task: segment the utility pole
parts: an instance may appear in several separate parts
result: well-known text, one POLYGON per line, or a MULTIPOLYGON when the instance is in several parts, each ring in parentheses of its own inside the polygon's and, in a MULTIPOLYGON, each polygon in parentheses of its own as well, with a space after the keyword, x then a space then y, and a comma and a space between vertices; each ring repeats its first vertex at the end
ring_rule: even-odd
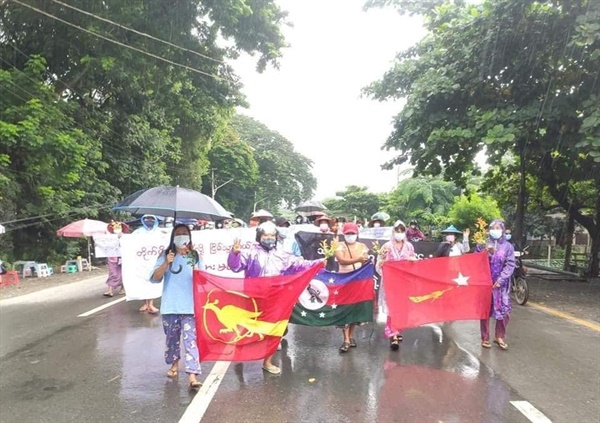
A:
POLYGON ((216 194, 218 190, 219 189, 224 186, 233 181, 234 179, 232 178, 220 185, 216 186, 216 182, 214 173, 214 169, 211 169, 211 184, 212 198, 214 199, 216 194))

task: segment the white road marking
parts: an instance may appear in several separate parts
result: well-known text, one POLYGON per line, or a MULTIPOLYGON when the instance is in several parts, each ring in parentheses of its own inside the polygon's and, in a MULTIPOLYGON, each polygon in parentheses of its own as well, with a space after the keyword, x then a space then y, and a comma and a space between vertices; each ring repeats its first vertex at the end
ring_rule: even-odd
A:
POLYGON ((207 377, 199 391, 196 394, 192 401, 179 421, 179 423, 200 423, 229 367, 231 362, 220 361, 215 363, 210 373, 207 377))
POLYGON ((547 417, 531 404, 527 401, 509 401, 514 406, 533 423, 553 423, 547 417))
POLYGON ((78 317, 87 317, 91 315, 96 313, 121 302, 125 301, 126 299, 127 298, 123 297, 116 300, 110 302, 84 313, 78 315, 78 317))

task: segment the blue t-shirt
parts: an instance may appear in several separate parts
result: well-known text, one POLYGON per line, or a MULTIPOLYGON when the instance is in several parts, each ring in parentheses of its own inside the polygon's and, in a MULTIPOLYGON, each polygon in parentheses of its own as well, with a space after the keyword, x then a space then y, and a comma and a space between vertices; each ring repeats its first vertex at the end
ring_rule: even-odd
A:
MULTIPOLYGON (((164 283, 160 310, 161 314, 194 314, 193 293, 193 269, 195 268, 188 263, 188 258, 176 253, 172 266, 169 267, 164 274, 164 283), (171 267, 176 271, 181 267, 181 272, 176 274, 170 271, 171 267)), ((151 278, 155 270, 165 262, 166 257, 163 253, 158 259, 150 276, 150 281, 154 283, 160 283, 160 280, 155 280, 151 278)), ((196 268, 201 268, 201 262, 199 262, 196 268)))

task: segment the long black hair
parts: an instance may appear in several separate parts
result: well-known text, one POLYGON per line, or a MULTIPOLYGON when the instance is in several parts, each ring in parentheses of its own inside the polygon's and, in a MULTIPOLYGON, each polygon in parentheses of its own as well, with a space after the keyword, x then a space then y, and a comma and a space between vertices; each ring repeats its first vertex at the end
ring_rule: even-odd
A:
MULTIPOLYGON (((187 233, 190 238, 190 247, 191 245, 191 232, 188 226, 184 224, 176 224, 173 228, 171 233, 169 245, 165 252, 165 258, 172 250, 176 255, 177 249, 174 243, 174 239, 177 229, 181 228, 185 228, 187 233)), ((192 248, 189 249, 190 254, 194 257, 194 264, 198 263, 199 259, 198 253, 192 248)), ((176 274, 180 273, 182 270, 181 264, 177 270, 173 270, 172 266, 172 262, 169 267, 170 273, 176 274)))

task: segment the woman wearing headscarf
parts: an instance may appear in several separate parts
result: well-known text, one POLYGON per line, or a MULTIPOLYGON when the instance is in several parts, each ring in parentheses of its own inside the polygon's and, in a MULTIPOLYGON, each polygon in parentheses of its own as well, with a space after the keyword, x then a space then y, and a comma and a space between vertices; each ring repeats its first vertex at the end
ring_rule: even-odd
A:
MULTIPOLYGON (((510 281, 515 268, 514 249, 511 243, 507 241, 504 233, 505 229, 505 223, 501 220, 493 220, 489 226, 489 234, 485 246, 478 246, 477 251, 487 250, 489 257, 491 276, 493 285, 492 296, 492 303, 490 315, 494 317, 496 321, 495 330, 495 338, 494 342, 503 350, 507 350, 508 346, 505 341, 507 328, 509 321, 511 309, 510 288, 511 290, 510 281)), ((489 325, 490 318, 481 320, 481 329, 482 347, 487 348, 491 348, 490 340, 489 325)))
MULTIPOLYGON (((246 278, 252 278, 264 276, 275 276, 285 274, 291 274, 305 270, 313 266, 323 262, 323 260, 305 260, 300 257, 285 253, 277 248, 277 235, 278 231, 276 226, 273 222, 269 221, 261 224, 257 227, 256 240, 248 252, 242 252, 241 239, 235 239, 231 250, 228 256, 228 266, 234 272, 239 272, 244 271, 246 278)), ((281 369, 272 363, 272 355, 264 359, 262 368, 269 373, 277 375, 281 373, 281 369)))
POLYGON ((202 385, 197 379, 197 375, 201 374, 199 353, 196 341, 196 329, 193 300, 193 270, 201 267, 198 255, 191 244, 191 232, 185 224, 178 224, 173 228, 169 246, 157 260, 155 267, 150 277, 150 282, 159 283, 164 279, 161 307, 161 312, 166 340, 165 362, 171 366, 166 377, 173 378, 177 377, 181 353, 180 342, 183 337, 185 371, 188 375, 190 389, 197 389, 202 385))
POLYGON ((440 233, 445 236, 444 240, 438 247, 433 257, 448 257, 459 256, 470 251, 469 240, 470 231, 468 228, 462 233, 454 226, 451 225, 440 233), (462 234, 464 238, 461 243, 458 243, 457 237, 462 234))
POLYGON ((406 239, 406 226, 403 221, 399 220, 394 223, 391 239, 382 246, 379 253, 377 263, 377 269, 382 278, 380 290, 383 292, 382 301, 382 311, 387 315, 386 324, 384 332, 390 343, 391 350, 399 350, 399 343, 403 338, 400 331, 393 331, 391 328, 391 319, 389 315, 389 311, 387 305, 384 286, 391 283, 403 283, 400 281, 384 281, 382 269, 384 263, 389 261, 416 260, 416 257, 413 245, 406 239))
MULTIPOLYGON (((158 218, 154 215, 146 214, 141 217, 142 226, 133 231, 132 235, 146 235, 154 233, 159 231, 158 224, 158 218)), ((149 299, 145 299, 144 305, 142 305, 139 309, 140 312, 147 312, 151 314, 156 314, 160 311, 154 306, 154 297, 149 299)))

